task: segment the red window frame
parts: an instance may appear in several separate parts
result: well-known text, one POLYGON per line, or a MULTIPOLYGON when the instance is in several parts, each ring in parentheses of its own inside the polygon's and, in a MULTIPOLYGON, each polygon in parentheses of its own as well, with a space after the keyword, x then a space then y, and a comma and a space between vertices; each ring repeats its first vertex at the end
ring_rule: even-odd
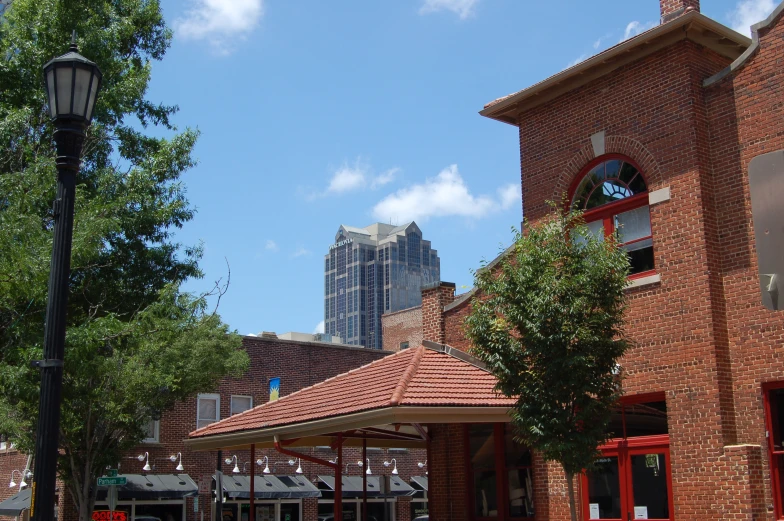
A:
MULTIPOLYGON (((771 489, 774 505, 774 516, 776 520, 784 519, 784 500, 782 492, 782 480, 784 478, 781 474, 779 466, 776 464, 777 460, 784 460, 784 447, 780 450, 776 450, 774 443, 774 426, 778 422, 777 413, 771 406, 771 391, 784 388, 784 382, 769 382, 762 385, 767 441, 768 457, 771 475, 771 489)), ((784 433, 780 433, 781 438, 784 440, 784 433)))
MULTIPOLYGON (((521 466, 506 467, 504 436, 507 423, 493 423, 494 459, 496 478, 496 501, 498 505, 498 516, 476 516, 474 487, 474 475, 476 471, 472 468, 471 461, 469 436, 471 424, 464 424, 464 459, 466 471, 466 496, 468 500, 469 518, 473 521, 533 521, 533 517, 511 517, 509 511, 508 471, 514 469, 531 468, 532 480, 535 479, 533 464, 529 467, 521 466)), ((536 502, 533 508, 536 512, 536 502)))
MULTIPOLYGON (((659 451, 664 453, 665 459, 665 469, 667 480, 670 520, 674 520, 674 507, 671 466, 669 450, 669 434, 649 435, 626 438, 626 424, 625 415, 622 410, 624 437, 612 439, 598 448, 603 456, 617 457, 619 466, 619 481, 622 507, 631 512, 627 503, 632 495, 632 486, 631 473, 626 470, 631 456, 659 451)), ((621 405, 631 405, 655 402, 666 401, 666 396, 664 392, 652 392, 623 397, 619 400, 621 405)), ((590 520, 588 488, 588 478, 586 472, 583 472, 580 480, 582 493, 580 497, 583 519, 590 520)))
MULTIPOLYGON (((646 192, 634 195, 616 202, 606 204, 593 209, 584 211, 583 216, 586 223, 602 220, 605 236, 613 235, 615 228, 613 219, 616 215, 648 205, 649 193, 646 189, 646 192)), ((635 161, 628 157, 620 154, 606 154, 596 158, 585 165, 578 175, 574 178, 569 188, 567 204, 571 205, 577 189, 584 177, 596 166, 609 160, 620 160, 628 163, 635 167, 648 187, 648 181, 643 171, 635 161)), ((629 275, 630 280, 646 277, 656 273, 655 269, 629 275)), ((623 244, 631 244, 653 238, 652 234, 623 244)))

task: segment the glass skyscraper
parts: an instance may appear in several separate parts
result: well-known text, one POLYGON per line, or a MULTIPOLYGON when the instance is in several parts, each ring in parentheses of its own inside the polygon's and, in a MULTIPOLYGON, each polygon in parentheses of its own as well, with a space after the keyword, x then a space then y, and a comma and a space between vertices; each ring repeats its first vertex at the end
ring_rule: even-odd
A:
POLYGON ((430 241, 423 240, 421 231, 414 221, 402 226, 395 226, 379 223, 362 228, 341 225, 325 258, 324 322, 326 334, 341 336, 344 343, 381 349, 381 314, 421 305, 421 286, 440 280, 440 261, 436 250, 431 249, 430 241))

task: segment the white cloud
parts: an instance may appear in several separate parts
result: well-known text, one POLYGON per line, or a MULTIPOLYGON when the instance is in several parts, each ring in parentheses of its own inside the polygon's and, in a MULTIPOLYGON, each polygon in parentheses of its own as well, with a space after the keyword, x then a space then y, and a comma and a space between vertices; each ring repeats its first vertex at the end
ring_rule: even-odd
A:
POLYGON ((425 0, 420 10, 420 14, 426 14, 445 10, 453 12, 458 15, 460 19, 465 19, 471 16, 473 13, 474 6, 478 3, 479 0, 425 0))
POLYGON ((765 19, 773 11, 776 6, 774 0, 742 0, 737 3, 735 8, 729 15, 730 23, 734 30, 751 37, 751 26, 765 19))
POLYGON ((270 251, 277 252, 279 251, 279 246, 272 240, 267 240, 266 242, 265 249, 270 251))
POLYGON ((412 220, 422 222, 432 217, 459 216, 471 218, 482 218, 493 212, 505 209, 511 204, 510 186, 501 187, 498 199, 485 195, 473 196, 459 173, 457 165, 450 165, 433 178, 428 179, 423 183, 407 187, 387 196, 375 205, 372 211, 374 218, 381 222, 406 222, 412 220))
POLYGON ((313 253, 309 250, 303 247, 299 247, 291 256, 295 258, 303 256, 308 256, 312 254, 313 253))
POLYGON ((325 321, 323 320, 318 323, 314 329, 313 333, 316 334, 325 332, 325 321))
POLYGON ((234 41, 243 39, 257 26, 264 13, 263 0, 191 0, 193 7, 185 13, 185 17, 175 20, 174 25, 176 33, 186 39, 199 40, 207 40, 211 43, 218 54, 226 54, 230 52, 234 41))
POLYGON ((367 163, 363 162, 362 158, 357 158, 353 165, 346 163, 335 171, 324 194, 311 194, 310 199, 331 194, 337 194, 368 189, 375 190, 394 181, 397 174, 400 170, 399 168, 392 168, 377 175, 373 174, 370 167, 367 163))
POLYGON ((501 209, 506 210, 511 208, 518 204, 522 201, 521 184, 510 184, 500 188, 498 190, 500 201, 501 209))
POLYGON ((658 23, 653 21, 645 23, 642 23, 638 21, 633 21, 628 23, 625 29, 623 37, 622 36, 621 41, 624 41, 654 27, 658 23))

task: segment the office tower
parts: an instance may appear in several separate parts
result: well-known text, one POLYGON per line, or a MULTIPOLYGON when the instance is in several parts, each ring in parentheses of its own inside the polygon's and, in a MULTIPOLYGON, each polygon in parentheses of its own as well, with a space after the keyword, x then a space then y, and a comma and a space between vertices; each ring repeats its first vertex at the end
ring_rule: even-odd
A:
POLYGON ((381 314, 421 305, 420 288, 424 285, 440 280, 440 261, 436 250, 431 249, 430 241, 423 240, 421 231, 414 221, 405 225, 395 226, 379 223, 362 228, 341 225, 325 258, 324 322, 326 334, 340 336, 345 343, 381 350, 381 314))

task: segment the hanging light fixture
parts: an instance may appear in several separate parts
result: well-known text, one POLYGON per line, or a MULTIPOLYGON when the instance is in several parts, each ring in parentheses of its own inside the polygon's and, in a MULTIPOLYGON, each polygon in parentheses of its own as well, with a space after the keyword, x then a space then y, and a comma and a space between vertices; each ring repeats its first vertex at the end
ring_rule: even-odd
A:
POLYGON ((137 456, 138 461, 146 461, 144 466, 142 470, 145 471, 150 471, 151 467, 149 463, 149 454, 150 453, 146 452, 142 455, 137 456))
POLYGON ((372 475, 372 472, 370 467, 369 458, 366 459, 367 463, 367 464, 365 472, 366 475, 372 475))
POLYGON ((392 457, 391 461, 384 461, 383 464, 385 467, 389 467, 390 465, 394 464, 394 467, 391 473, 394 475, 399 475, 396 464, 396 459, 392 457))
POLYGON ((233 460, 234 464, 234 467, 232 471, 233 473, 237 474, 241 472, 239 467, 238 464, 238 460, 236 455, 235 455, 230 458, 225 459, 225 464, 230 465, 233 460))
MULTIPOLYGON (((418 461, 417 466, 421 469, 427 466, 427 460, 424 461, 426 462, 419 462, 418 461)), ((425 474, 427 475, 428 473, 426 470, 425 474)))
POLYGON ((169 459, 171 462, 175 462, 179 457, 179 463, 176 468, 177 471, 183 471, 184 469, 183 465, 182 464, 182 456, 180 452, 177 453, 179 454, 170 456, 169 459))
POLYGON ((14 473, 19 473, 22 479, 22 481, 24 481, 24 477, 21 472, 22 471, 16 470, 12 470, 11 475, 11 479, 8 486, 10 488, 17 486, 17 484, 13 479, 14 473))
POLYGON ((264 457, 257 460, 256 463, 260 467, 264 461, 266 464, 262 472, 265 474, 270 474, 269 462, 269 458, 265 455, 264 457))

